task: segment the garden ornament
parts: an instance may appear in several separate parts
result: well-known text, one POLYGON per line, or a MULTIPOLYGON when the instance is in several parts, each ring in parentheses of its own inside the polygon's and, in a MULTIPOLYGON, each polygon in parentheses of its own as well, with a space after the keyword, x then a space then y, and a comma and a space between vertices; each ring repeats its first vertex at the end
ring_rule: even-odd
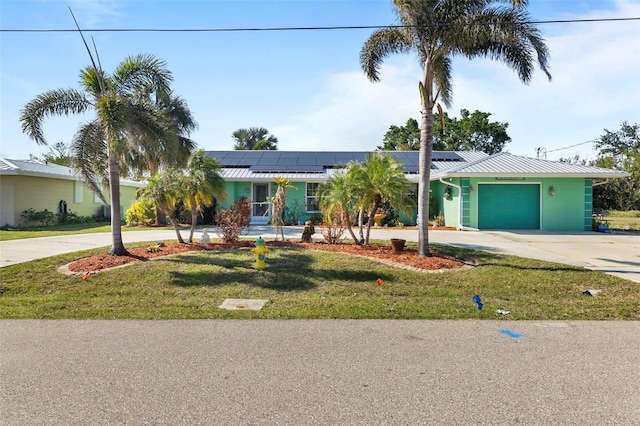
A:
POLYGON ((206 244, 210 243, 210 237, 208 234, 208 229, 204 229, 202 233, 202 235, 200 239, 200 243, 202 243, 206 244))

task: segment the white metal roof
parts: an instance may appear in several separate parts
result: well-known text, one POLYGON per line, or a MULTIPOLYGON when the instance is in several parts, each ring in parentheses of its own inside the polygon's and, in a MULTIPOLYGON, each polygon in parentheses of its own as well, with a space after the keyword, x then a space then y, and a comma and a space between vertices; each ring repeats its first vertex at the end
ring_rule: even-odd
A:
MULTIPOLYGON (((71 168, 51 163, 43 162, 35 159, 23 160, 17 160, 0 158, 0 175, 4 176, 15 175, 41 177, 79 181, 83 179, 71 168)), ((131 186, 144 186, 143 182, 121 179, 121 184, 125 184, 131 186)))
MULTIPOLYGON (((562 177, 597 178, 601 179, 627 177, 629 173, 621 171, 589 166, 552 161, 514 155, 505 152, 491 155, 482 152, 466 151, 459 151, 447 156, 437 151, 433 158, 430 179, 435 180, 446 177, 562 177)), ((237 166, 230 166, 223 168, 222 175, 226 180, 235 181, 258 182, 271 182, 276 177, 283 177, 288 179, 292 182, 321 182, 329 178, 337 169, 326 167, 322 168, 321 172, 312 173, 301 171, 297 172, 253 171, 248 164, 244 164, 237 166)), ((408 168, 407 179, 411 182, 417 183, 419 179, 416 168, 419 155, 417 151, 405 151, 400 158, 406 159, 411 162, 412 167, 408 168)), ((315 152, 291 152, 283 151, 280 159, 295 159, 299 161, 307 156, 314 158, 319 154, 315 152)), ((365 153, 347 153, 350 155, 362 157, 365 153)))
POLYGON ((485 177, 489 176, 510 177, 538 176, 543 177, 568 177, 591 178, 614 178, 631 176, 627 172, 590 166, 538 159, 514 155, 503 152, 454 167, 437 174, 431 178, 452 177, 485 177))

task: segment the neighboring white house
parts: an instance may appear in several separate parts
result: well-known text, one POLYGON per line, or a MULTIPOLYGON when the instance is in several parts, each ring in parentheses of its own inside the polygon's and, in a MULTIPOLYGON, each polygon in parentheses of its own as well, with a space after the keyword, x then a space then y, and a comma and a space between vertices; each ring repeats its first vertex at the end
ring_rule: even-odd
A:
MULTIPOLYGON (((32 209, 36 211, 48 210, 56 214, 67 210, 82 216, 110 216, 109 208, 89 188, 71 168, 43 162, 36 160, 13 160, 0 158, 0 225, 19 226, 23 223, 21 215, 25 210, 32 209)), ((121 180, 121 209, 123 213, 135 202, 135 192, 145 184, 138 182, 121 180)), ((104 192, 107 197, 109 192, 104 192)))

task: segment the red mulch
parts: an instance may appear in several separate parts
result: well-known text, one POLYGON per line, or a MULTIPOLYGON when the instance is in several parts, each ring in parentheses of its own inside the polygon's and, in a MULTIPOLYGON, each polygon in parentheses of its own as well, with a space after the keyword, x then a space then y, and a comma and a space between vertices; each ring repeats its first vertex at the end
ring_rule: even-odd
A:
MULTIPOLYGON (((452 258, 435 254, 427 258, 418 256, 416 250, 407 248, 400 252, 393 252, 391 245, 375 244, 361 246, 350 243, 330 244, 323 242, 305 243, 286 241, 269 241, 265 244, 269 247, 290 247, 326 251, 347 253, 398 263, 425 270, 434 270, 458 268, 464 266, 464 263, 452 258)), ((168 255, 192 251, 209 250, 221 250, 237 248, 253 248, 255 244, 251 241, 240 241, 232 244, 215 242, 210 244, 196 243, 171 243, 160 247, 159 251, 148 251, 149 246, 145 246, 128 249, 130 255, 122 256, 115 256, 107 254, 100 254, 78 260, 68 265, 70 271, 80 273, 94 272, 135 262, 168 255)))

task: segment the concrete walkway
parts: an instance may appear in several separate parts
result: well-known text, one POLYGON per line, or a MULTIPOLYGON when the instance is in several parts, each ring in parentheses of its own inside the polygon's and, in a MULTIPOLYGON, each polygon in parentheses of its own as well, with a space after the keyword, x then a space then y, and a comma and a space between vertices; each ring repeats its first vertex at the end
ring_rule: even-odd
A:
MULTIPOLYGON (((614 275, 640 283, 640 233, 616 233, 606 234, 590 232, 576 233, 552 233, 537 231, 433 231, 429 233, 430 242, 537 259, 584 267, 614 275)), ((0 242, 0 266, 6 266, 44 257, 111 245, 111 233, 94 234, 59 236, 0 242)), ((122 235, 125 243, 144 241, 175 240, 176 236, 173 230, 124 231, 122 235)), ((372 239, 404 238, 408 241, 418 241, 418 233, 417 229, 386 228, 372 230, 372 239)), ((247 236, 274 238, 273 227, 269 226, 251 227, 247 236)), ((285 237, 292 240, 301 239, 302 227, 285 227, 285 237)), ((202 232, 201 228, 195 235, 195 240, 199 239, 202 232)), ((188 231, 182 231, 183 238, 188 238, 188 231)), ((314 238, 322 239, 318 231, 314 238)), ((215 236, 215 231, 210 231, 210 236, 215 236)))
POLYGON ((418 321, 295 321, 54 321, 0 320, 0 424, 7 425, 503 425, 639 425, 640 415, 640 322, 418 321))

